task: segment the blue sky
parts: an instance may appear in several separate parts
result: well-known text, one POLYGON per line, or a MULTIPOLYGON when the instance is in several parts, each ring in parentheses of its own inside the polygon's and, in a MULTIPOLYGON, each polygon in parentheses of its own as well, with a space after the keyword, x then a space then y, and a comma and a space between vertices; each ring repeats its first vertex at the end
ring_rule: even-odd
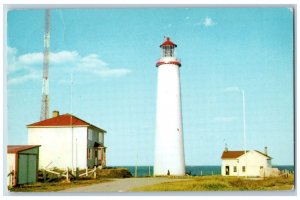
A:
MULTIPOLYGON (((106 130, 105 142, 107 147, 108 165, 153 165, 154 153, 156 86, 157 71, 155 64, 160 55, 159 45, 163 42, 164 36, 170 36, 172 41, 178 45, 176 54, 182 60, 181 75, 181 82, 184 140, 186 161, 186 165, 217 165, 221 163, 220 157, 226 142, 230 150, 243 150, 243 118, 241 89, 245 90, 247 148, 263 151, 266 145, 274 164, 294 164, 293 93, 293 12, 287 8, 158 8, 104 9, 57 9, 51 11, 51 29, 49 81, 50 95, 50 111, 58 110, 62 113, 72 113, 78 117, 106 130), (73 74, 73 84, 71 85, 71 74, 73 74)), ((38 121, 40 115, 42 83, 42 61, 44 25, 44 10, 13 10, 8 12, 7 53, 7 139, 8 144, 26 144, 27 138, 26 125, 38 121)))

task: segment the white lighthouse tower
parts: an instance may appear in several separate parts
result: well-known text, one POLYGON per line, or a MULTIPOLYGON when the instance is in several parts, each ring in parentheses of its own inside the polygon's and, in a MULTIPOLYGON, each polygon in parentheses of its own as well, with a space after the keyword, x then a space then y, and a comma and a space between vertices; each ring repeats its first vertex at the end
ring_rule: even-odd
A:
POLYGON ((181 105, 180 82, 180 73, 179 68, 181 65, 180 60, 175 57, 174 51, 177 45, 172 42, 169 37, 159 46, 162 50, 162 56, 155 65, 158 69, 157 92, 156 128, 155 149, 154 175, 185 175, 185 163, 184 152, 183 137, 182 122, 181 105))

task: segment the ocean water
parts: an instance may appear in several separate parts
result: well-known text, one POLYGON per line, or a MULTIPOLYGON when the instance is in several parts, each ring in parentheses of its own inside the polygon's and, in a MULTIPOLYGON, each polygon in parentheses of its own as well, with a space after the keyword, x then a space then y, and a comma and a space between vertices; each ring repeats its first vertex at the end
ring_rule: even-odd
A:
MULTIPOLYGON (((186 166, 186 172, 189 173, 194 176, 198 176, 217 175, 221 174, 221 166, 186 166)), ((153 166, 137 166, 137 176, 141 177, 146 176, 152 176, 153 174, 153 166)), ((277 168, 280 170, 288 170, 292 172, 294 172, 294 166, 288 165, 282 165, 278 166, 273 166, 273 168, 277 168)), ((130 171, 133 176, 135 176, 135 171, 136 167, 134 166, 114 166, 112 167, 117 167, 126 168, 130 171)))

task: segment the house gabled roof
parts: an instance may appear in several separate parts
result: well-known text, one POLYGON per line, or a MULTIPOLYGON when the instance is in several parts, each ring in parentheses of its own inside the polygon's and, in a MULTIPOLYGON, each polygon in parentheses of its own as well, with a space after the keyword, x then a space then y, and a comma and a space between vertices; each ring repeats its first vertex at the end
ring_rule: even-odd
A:
MULTIPOLYGON (((246 151, 223 151, 223 153, 221 159, 235 159, 245 154, 245 152, 246 151)), ((271 159, 271 157, 259 151, 255 150, 254 151, 256 152, 270 159, 271 159)), ((247 153, 250 151, 248 150, 246 152, 247 153)))
POLYGON ((244 151, 224 151, 221 158, 224 159, 232 159, 237 158, 244 154, 246 152, 244 151))
POLYGON ((51 118, 41 121, 31 124, 27 125, 28 128, 47 127, 75 127, 73 126, 79 127, 77 126, 87 127, 91 126, 100 130, 103 132, 107 132, 106 131, 87 122, 77 117, 70 114, 65 114, 55 117, 51 118))
POLYGON ((268 155, 256 150, 255 149, 256 152, 263 155, 264 156, 270 158, 268 159, 272 159, 272 157, 268 156, 268 155))
POLYGON ((7 148, 7 153, 18 153, 18 152, 30 149, 37 147, 39 147, 42 145, 8 145, 7 148))

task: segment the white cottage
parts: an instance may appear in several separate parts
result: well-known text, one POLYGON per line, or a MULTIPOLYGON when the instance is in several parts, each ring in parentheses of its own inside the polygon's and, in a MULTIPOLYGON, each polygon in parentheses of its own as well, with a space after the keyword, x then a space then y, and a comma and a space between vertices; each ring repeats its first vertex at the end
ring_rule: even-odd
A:
POLYGON ((268 171, 269 172, 271 168, 272 170, 271 161, 271 157, 267 155, 267 152, 265 148, 265 153, 256 150, 246 151, 233 151, 229 151, 226 147, 222 155, 222 161, 221 174, 224 176, 251 176, 255 177, 264 175, 264 172, 268 171))
POLYGON ((64 169, 67 167, 73 169, 78 168, 82 169, 87 168, 91 168, 95 166, 106 166, 106 148, 104 145, 104 135, 106 131, 91 124, 72 115, 68 114, 59 115, 58 111, 53 111, 53 117, 42 121, 27 125, 28 133, 28 144, 41 144, 39 155, 40 153, 39 166, 41 168, 50 168, 55 167, 64 169))

